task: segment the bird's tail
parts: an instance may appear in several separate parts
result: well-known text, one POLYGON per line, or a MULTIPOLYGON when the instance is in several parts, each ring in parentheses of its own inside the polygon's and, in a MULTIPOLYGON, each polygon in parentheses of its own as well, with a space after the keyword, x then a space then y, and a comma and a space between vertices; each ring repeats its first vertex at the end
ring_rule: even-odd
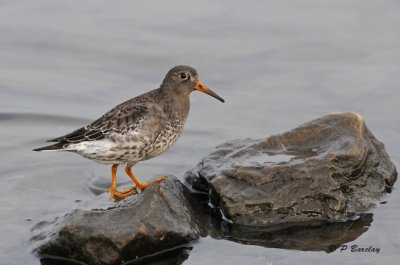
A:
POLYGON ((61 142, 59 143, 58 143, 51 145, 38 148, 32 150, 35 151, 59 151, 64 149, 65 145, 66 144, 61 142))

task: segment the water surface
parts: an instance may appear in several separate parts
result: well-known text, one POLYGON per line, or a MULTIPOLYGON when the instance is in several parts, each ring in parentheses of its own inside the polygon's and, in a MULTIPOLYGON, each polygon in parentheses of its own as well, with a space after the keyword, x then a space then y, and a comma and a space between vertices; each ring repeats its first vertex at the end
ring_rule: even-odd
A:
MULTIPOLYGON (((259 138, 284 131, 329 112, 354 111, 361 114, 374 134, 384 143, 392 159, 399 168, 400 94, 400 3, 395 1, 280 1, 148 1, 141 3, 126 1, 115 2, 94 0, 82 2, 41 0, 37 1, 0 1, 0 194, 0 264, 40 264, 30 252, 30 228, 37 222, 52 219, 74 209, 79 201, 86 201, 97 195, 110 181, 110 169, 69 153, 35 153, 30 150, 42 145, 44 140, 61 135, 86 124, 120 102, 158 86, 168 70, 176 64, 188 64, 198 69, 202 81, 226 99, 225 105, 204 94, 193 93, 191 111, 184 135, 170 151, 161 157, 138 164, 134 171, 144 179, 161 174, 174 174, 180 177, 214 147, 224 141, 240 138, 259 138)), ((400 235, 400 196, 395 186, 393 193, 385 198, 387 202, 372 210, 374 220, 367 231, 348 245, 381 247, 380 254, 342 252, 298 251, 247 245, 207 237, 195 243, 185 264, 309 264, 322 263, 395 264, 399 259, 400 235)), ((128 179, 120 173, 121 183, 127 183, 128 179)))

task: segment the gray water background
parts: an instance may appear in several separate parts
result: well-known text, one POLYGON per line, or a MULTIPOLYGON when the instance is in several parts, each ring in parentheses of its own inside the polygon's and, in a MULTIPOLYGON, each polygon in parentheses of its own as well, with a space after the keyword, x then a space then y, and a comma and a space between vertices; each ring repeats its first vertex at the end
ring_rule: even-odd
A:
MULTIPOLYGON (((353 111, 361 114, 376 137, 383 142, 398 168, 400 159, 399 121, 400 77, 400 1, 351 1, 347 0, 325 1, 107 1, 65 1, 39 0, 35 1, 0 1, 0 264, 39 264, 39 260, 30 253, 30 228, 38 222, 60 216, 75 208, 79 202, 94 198, 93 187, 100 183, 107 187, 110 180, 110 169, 69 153, 33 153, 30 149, 43 145, 44 140, 61 135, 88 123, 121 102, 158 86, 169 69, 178 64, 188 64, 198 69, 202 81, 226 99, 225 105, 204 94, 194 93, 191 97, 191 111, 184 134, 175 146, 163 156, 136 165, 135 172, 144 179, 163 174, 174 174, 180 177, 215 146, 227 140, 250 137, 259 138, 287 130, 307 121, 330 112, 353 111)), ((380 253, 322 252, 304 252, 244 245, 227 241, 204 238, 195 243, 186 264, 396 264, 400 257, 400 196, 396 188, 386 199, 388 203, 373 209, 374 220, 368 231, 351 243, 364 247, 372 246, 381 248, 380 253)), ((122 184, 129 182, 122 172, 118 177, 122 184)))

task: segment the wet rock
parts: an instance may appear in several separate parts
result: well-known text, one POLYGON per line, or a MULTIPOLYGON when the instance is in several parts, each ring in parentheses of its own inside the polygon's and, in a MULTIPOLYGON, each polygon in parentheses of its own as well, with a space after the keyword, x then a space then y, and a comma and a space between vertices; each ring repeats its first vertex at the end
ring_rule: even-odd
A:
POLYGON ((40 256, 57 256, 71 259, 91 264, 117 264, 124 261, 139 259, 145 256, 176 247, 199 238, 205 231, 190 200, 190 194, 185 186, 174 177, 169 177, 166 181, 150 186, 143 192, 117 203, 110 202, 109 195, 104 194, 85 204, 79 208, 50 223, 44 222, 37 224, 33 229, 34 236, 31 241, 34 245, 34 251, 40 256))
POLYGON ((396 169, 385 150, 383 144, 377 140, 367 127, 361 116, 355 113, 337 113, 324 116, 302 125, 288 132, 263 139, 250 139, 231 141, 217 147, 215 151, 206 157, 193 169, 186 173, 186 180, 193 188, 208 192, 213 205, 219 207, 225 216, 237 225, 250 225, 255 226, 278 225, 281 229, 292 226, 317 226, 324 222, 345 222, 352 216, 365 211, 373 206, 381 196, 390 191, 397 177, 396 169))

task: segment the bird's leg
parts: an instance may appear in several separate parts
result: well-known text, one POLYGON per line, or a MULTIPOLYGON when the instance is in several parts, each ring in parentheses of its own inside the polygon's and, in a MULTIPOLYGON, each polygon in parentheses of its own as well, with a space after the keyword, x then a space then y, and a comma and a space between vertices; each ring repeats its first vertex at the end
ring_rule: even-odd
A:
POLYGON ((123 199, 133 194, 137 193, 136 187, 133 187, 122 191, 118 191, 117 189, 116 180, 118 165, 119 164, 113 164, 112 169, 112 182, 110 187, 108 190, 109 193, 111 193, 111 196, 114 201, 118 201, 123 199))
POLYGON ((138 179, 135 177, 131 169, 131 166, 129 165, 127 165, 125 169, 126 174, 130 177, 135 184, 137 189, 139 190, 143 190, 144 189, 150 185, 154 183, 157 183, 166 179, 166 177, 165 176, 161 176, 158 178, 145 183, 143 183, 138 179))
POLYGON ((114 194, 117 188, 116 185, 116 178, 118 166, 118 164, 113 164, 112 167, 112 180, 111 185, 108 190, 111 194, 112 195, 114 194))

